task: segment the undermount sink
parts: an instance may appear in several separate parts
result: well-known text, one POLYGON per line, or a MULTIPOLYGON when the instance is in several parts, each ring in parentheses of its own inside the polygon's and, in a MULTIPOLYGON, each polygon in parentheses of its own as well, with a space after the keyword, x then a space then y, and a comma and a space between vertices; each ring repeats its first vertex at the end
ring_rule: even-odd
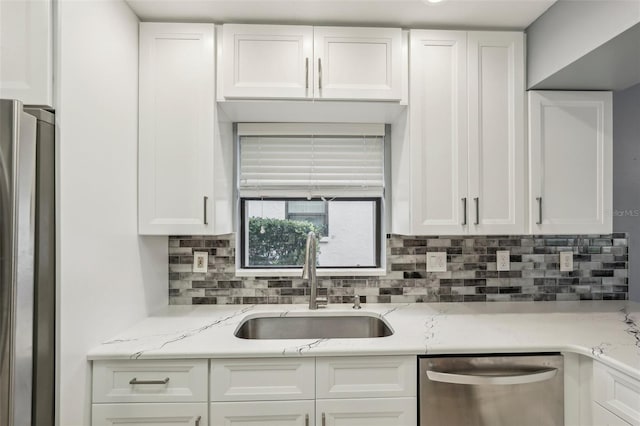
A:
POLYGON ((374 338, 390 336, 393 332, 386 322, 378 317, 366 315, 339 315, 331 316, 325 315, 309 316, 295 316, 262 316, 245 319, 234 333, 236 337, 246 339, 310 339, 333 338, 374 338))

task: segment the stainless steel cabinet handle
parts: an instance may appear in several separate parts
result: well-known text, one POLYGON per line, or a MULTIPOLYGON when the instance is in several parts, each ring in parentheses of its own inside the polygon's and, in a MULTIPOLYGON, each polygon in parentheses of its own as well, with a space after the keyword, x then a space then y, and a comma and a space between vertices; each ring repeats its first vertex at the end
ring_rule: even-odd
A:
POLYGON ((480 198, 476 197, 474 199, 476 215, 475 216, 475 220, 474 225, 478 225, 480 223, 479 220, 479 199, 480 198))
POLYGON ((321 418, 321 426, 326 426, 326 418, 325 413, 322 413, 321 418))
POLYGON ((198 416, 195 421, 195 425, 193 426, 200 426, 201 418, 201 416, 198 416))
POLYGON ((462 197, 463 207, 463 220, 461 224, 464 226, 468 225, 467 224, 467 199, 465 196, 463 199, 462 197))
POLYGON ((129 384, 134 385, 165 385, 169 382, 170 378, 168 377, 165 378, 161 380, 139 380, 135 377, 130 380, 129 384))
POLYGON ((309 57, 305 58, 305 88, 308 89, 309 87, 309 57))
POLYGON ((536 197, 536 199, 538 203, 538 221, 535 223, 539 225, 542 224, 542 197, 536 197))
POLYGON ((504 375, 479 375, 461 374, 454 372, 447 372, 427 371, 427 376, 430 380, 439 382, 468 385, 508 385, 533 383, 548 380, 556 376, 558 369, 552 368, 543 369, 524 373, 522 371, 511 374, 506 370, 504 375))
POLYGON ((305 426, 309 426, 309 414, 306 414, 305 417, 305 426))
POLYGON ((322 71, 321 58, 318 58, 318 70, 319 76, 318 85, 319 89, 322 89, 322 71))
POLYGON ((203 197, 204 211, 204 225, 208 225, 207 211, 208 197, 206 196, 203 197))

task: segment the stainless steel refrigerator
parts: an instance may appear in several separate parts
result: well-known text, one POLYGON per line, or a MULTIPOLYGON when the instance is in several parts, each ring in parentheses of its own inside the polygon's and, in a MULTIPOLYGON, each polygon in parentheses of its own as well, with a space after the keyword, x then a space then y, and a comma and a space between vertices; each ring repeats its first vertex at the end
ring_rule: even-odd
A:
POLYGON ((54 114, 42 109, 25 107, 17 100, 0 100, 0 426, 48 426, 54 424, 55 408, 55 178, 54 166, 55 150, 54 114))

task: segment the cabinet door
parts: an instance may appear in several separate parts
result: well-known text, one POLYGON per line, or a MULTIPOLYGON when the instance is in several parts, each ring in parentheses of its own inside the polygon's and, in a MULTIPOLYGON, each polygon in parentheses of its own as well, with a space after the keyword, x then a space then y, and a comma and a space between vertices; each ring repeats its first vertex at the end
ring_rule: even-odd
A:
POLYGON ((340 399, 316 400, 316 425, 326 426, 415 426, 417 422, 417 411, 416 398, 373 398, 369 399, 340 399))
POLYGON ((465 213, 470 205, 467 195, 467 114, 466 33, 455 31, 411 31, 410 76, 410 131, 412 190, 411 222, 413 234, 465 234, 468 230, 468 219, 465 213))
POLYGON ((580 92, 540 91, 529 93, 530 135, 530 213, 531 229, 534 234, 589 234, 610 233, 612 229, 612 98, 611 92, 580 92))
POLYGON ((314 400, 305 400, 303 401, 262 401, 240 402, 211 403, 211 426, 314 426, 314 400))
POLYGON ((401 76, 402 68, 402 34, 400 28, 360 28, 338 27, 314 27, 314 51, 315 97, 319 99, 342 99, 401 100, 402 82, 401 76))
POLYGON ((525 232, 525 128, 524 37, 523 32, 468 32, 469 150, 469 170, 470 232, 476 234, 519 234, 525 232))
POLYGON ((631 426, 631 423, 629 423, 607 410, 597 403, 593 401, 592 405, 593 423, 594 426, 631 426))
POLYGON ((225 98, 309 98, 313 96, 312 72, 313 52, 313 28, 308 26, 252 25, 224 24, 223 29, 222 50, 223 94, 225 98))
POLYGON ((0 64, 0 98, 21 100, 24 104, 31 105, 53 106, 52 91, 52 1, 48 0, 34 1, 0 1, 0 64))
POLYGON ((213 199, 214 104, 214 25, 205 24, 140 23, 140 89, 139 138, 139 234, 184 235, 212 233, 212 210, 208 205, 213 199))
POLYGON ((93 404, 92 409, 92 426, 125 426, 132 425, 165 426, 208 426, 208 408, 206 403, 176 403, 172 404, 162 403, 154 404, 93 404))

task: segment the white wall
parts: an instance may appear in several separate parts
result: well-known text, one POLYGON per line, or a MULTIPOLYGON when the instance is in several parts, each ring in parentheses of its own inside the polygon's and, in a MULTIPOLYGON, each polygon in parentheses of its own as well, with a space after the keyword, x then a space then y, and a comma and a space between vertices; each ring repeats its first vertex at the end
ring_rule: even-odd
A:
POLYGON ((531 25, 527 29, 527 51, 528 87, 533 88, 543 80, 634 25, 640 21, 640 0, 559 0, 531 25))
POLYGON ((640 119, 640 83, 626 90, 614 93, 613 102, 613 152, 614 156, 613 197, 614 214, 613 221, 614 232, 630 232, 629 249, 629 296, 631 300, 640 302, 640 252, 640 119))
POLYGON ((56 105, 59 151, 58 155, 59 191, 58 209, 59 245, 59 375, 59 425, 64 426, 85 426, 90 424, 90 365, 85 359, 89 349, 147 315, 153 310, 168 303, 167 237, 141 238, 137 237, 137 115, 138 93, 138 19, 123 1, 81 1, 59 0, 58 5, 56 67, 56 105))

